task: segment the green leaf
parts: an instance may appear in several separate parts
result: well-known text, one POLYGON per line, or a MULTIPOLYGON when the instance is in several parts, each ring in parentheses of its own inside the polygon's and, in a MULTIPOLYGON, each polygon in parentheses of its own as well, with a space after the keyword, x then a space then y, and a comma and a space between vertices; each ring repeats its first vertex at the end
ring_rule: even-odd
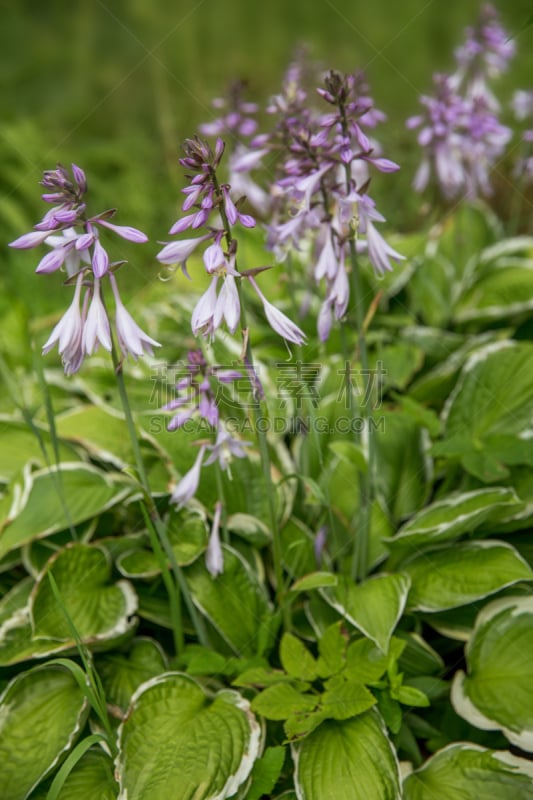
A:
POLYGON ((425 545, 450 541, 466 533, 470 533, 488 520, 497 520, 501 515, 509 513, 514 507, 518 509, 520 502, 513 489, 502 487, 495 487, 448 495, 443 499, 434 502, 415 515, 404 525, 400 528, 396 536, 387 540, 392 549, 418 549, 425 545))
POLYGON ((411 586, 408 602, 410 608, 426 612, 439 611, 464 605, 494 593, 521 580, 533 580, 533 571, 515 549, 506 543, 494 541, 480 541, 456 544, 453 548, 444 548, 425 552, 402 565, 402 570, 411 576, 411 586))
POLYGON ((366 458, 363 449, 358 445, 352 442, 344 440, 337 440, 329 443, 328 447, 339 459, 356 468, 359 472, 366 473, 368 468, 366 458))
POLYGON ((415 707, 426 707, 430 705, 428 697, 420 690, 415 687, 406 685, 402 685, 396 689, 391 689, 391 696, 399 702, 404 705, 415 707))
POLYGON ((51 535, 67 527, 71 524, 75 525, 97 516, 123 499, 130 489, 119 488, 102 472, 93 467, 77 464, 62 464, 60 471, 63 495, 66 501, 68 516, 57 490, 57 475, 49 470, 41 470, 33 474, 33 481, 27 503, 17 516, 0 530, 0 557, 13 549, 36 539, 51 535))
POLYGON ((346 721, 327 720, 302 741, 292 745, 293 756, 295 764, 295 782, 298 797, 302 800, 324 800, 328 798, 341 800, 400 800, 399 768, 394 750, 387 736, 381 719, 373 709, 364 714, 346 721))
POLYGON ((469 291, 464 294, 457 308, 456 318, 458 322, 491 322, 495 320, 509 320, 514 315, 522 314, 533 309, 533 267, 530 262, 513 266, 504 266, 496 267, 476 281, 469 291))
POLYGON ((319 699, 318 695, 305 694, 299 691, 292 685, 288 683, 278 683, 268 687, 258 694, 252 701, 252 709, 266 718, 272 720, 285 720, 294 715, 304 715, 315 710, 319 704, 319 699))
POLYGON ((233 685, 241 687, 263 687, 277 684, 281 682, 294 683, 293 678, 289 676, 284 672, 280 670, 270 670, 263 667, 252 667, 241 674, 233 681, 233 685))
POLYGON ((342 633, 343 622, 337 622, 327 628, 318 641, 319 656, 317 667, 320 677, 329 677, 341 671, 345 664, 347 644, 348 637, 342 633))
POLYGON ((326 689, 321 698, 321 709, 328 718, 339 720, 345 720, 363 713, 372 707, 376 702, 374 695, 366 688, 360 680, 354 680, 343 675, 338 675, 326 681, 326 689))
POLYGON ((533 751, 533 674, 531 670, 533 655, 533 596, 519 597, 505 597, 494 601, 485 607, 477 617, 474 630, 465 650, 468 671, 466 675, 461 671, 456 673, 452 686, 452 703, 458 714, 477 727, 483 730, 501 730, 511 742, 526 751, 533 751))
POLYGON ((48 578, 49 573, 53 574, 64 606, 82 641, 86 643, 94 643, 112 639, 123 634, 131 628, 131 617, 137 607, 137 598, 132 586, 125 581, 111 582, 111 563, 106 551, 97 546, 73 543, 52 557, 37 582, 30 603, 30 612, 35 636, 66 642, 73 641, 71 627, 57 601, 48 578))
POLYGON ((24 800, 37 785, 56 765, 77 739, 88 715, 88 705, 83 693, 70 673, 65 668, 42 666, 18 675, 12 680, 0 699, 0 718, 2 722, 2 735, 0 739, 0 795, 3 800, 24 800))
POLYGON ((259 800, 265 795, 270 796, 281 774, 285 758, 285 747, 282 746, 266 747, 264 754, 254 763, 251 777, 252 779, 246 795, 246 800, 259 800))
MULTIPOLYGON (((465 365, 458 382, 448 402, 445 417, 444 442, 462 437, 467 440, 464 451, 465 457, 469 452, 480 453, 507 464, 530 463, 531 447, 524 447, 524 442, 533 432, 531 409, 533 402, 533 344, 524 342, 503 341, 488 346, 473 353, 465 365), (502 451, 500 446, 501 437, 505 438, 505 447, 502 451), (514 453, 512 443, 517 448, 514 453)), ((462 464, 467 470, 471 464, 466 458, 462 464)), ((479 471, 470 470, 480 478, 479 471)))
POLYGON ((315 572, 298 579, 290 588, 290 591, 295 593, 311 591, 321 588, 333 586, 337 585, 337 576, 328 572, 315 572))
POLYGON ((224 572, 213 579, 201 559, 186 569, 186 576, 195 604, 206 616, 236 653, 245 656, 253 656, 257 651, 259 627, 262 621, 270 615, 271 611, 265 590, 246 561, 238 552, 227 545, 223 545, 224 561, 224 572))
POLYGON ((79 761, 69 774, 59 793, 57 800, 87 800, 87 798, 94 798, 100 800, 116 800, 118 793, 118 786, 113 777, 113 761, 101 748, 92 748, 81 757, 79 761))
POLYGON ((339 585, 334 589, 322 589, 323 598, 360 631, 374 642, 383 652, 387 651, 392 633, 403 612, 409 590, 410 580, 408 576, 400 574, 378 575, 358 585, 345 578, 339 578, 339 585))
POLYGON ((96 668, 102 682, 107 702, 116 705, 125 713, 134 691, 144 682, 166 671, 168 667, 166 656, 158 643, 150 638, 135 638, 129 646, 127 652, 113 652, 96 659, 96 668))
POLYGON ((280 659, 282 667, 290 676, 306 681, 314 681, 318 676, 316 660, 311 654, 300 639, 287 631, 282 637, 280 645, 280 659))
MULTIPOLYGON (((166 521, 168 538, 177 561, 180 566, 185 566, 190 564, 204 552, 207 546, 208 534, 206 521, 204 515, 184 509, 176 511, 172 508, 166 521)), ((117 558, 116 565, 123 576, 134 578, 149 578, 157 576, 161 573, 160 565, 157 557, 151 549, 138 547, 124 552, 117 558)))
POLYGON ((82 445, 86 449, 95 457, 102 460, 111 462, 119 468, 135 464, 135 459, 126 423, 122 414, 111 408, 104 408, 99 405, 88 405, 77 407, 56 417, 56 428, 58 435, 82 445))
POLYGON ((533 769, 530 761, 515 756, 506 751, 495 752, 470 743, 455 743, 439 751, 422 766, 407 776, 404 781, 404 800, 452 800, 478 800, 482 798, 498 800, 531 800, 533 793, 532 787, 533 769))
POLYGON ((389 660, 388 654, 386 654, 369 639, 363 638, 351 643, 348 648, 346 660, 346 675, 365 684, 374 682, 380 679, 386 671, 389 660))
MULTIPOLYGON (((51 436, 47 430, 34 422, 46 452, 47 462, 38 439, 34 432, 25 423, 0 414, 0 435, 1 439, 0 458, 0 481, 10 483, 23 470, 24 466, 30 462, 45 467, 55 463, 55 456, 51 436)), ((73 447, 63 442, 58 442, 60 461, 70 461, 76 458, 76 453, 73 447)))
POLYGON ((261 728, 250 709, 249 703, 234 691, 224 690, 211 699, 194 680, 181 673, 167 673, 142 685, 134 695, 127 717, 119 729, 119 751, 116 766, 122 796, 132 800, 190 800, 212 800, 232 796, 248 778, 254 762, 261 752, 261 728))
POLYGON ((381 467, 376 475, 376 491, 384 500, 393 518, 398 520, 418 510, 426 499, 431 471, 431 461, 428 457, 424 431, 409 416, 398 411, 390 412, 380 409, 375 416, 383 421, 383 427, 374 435, 377 453, 376 458, 381 467))

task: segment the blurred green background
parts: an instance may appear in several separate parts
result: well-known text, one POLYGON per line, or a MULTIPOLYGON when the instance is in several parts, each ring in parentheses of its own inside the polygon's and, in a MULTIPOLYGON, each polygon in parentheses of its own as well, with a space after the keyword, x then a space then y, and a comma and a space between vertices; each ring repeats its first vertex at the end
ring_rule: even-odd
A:
MULTIPOLYGON (((233 78, 248 78, 251 97, 261 102, 275 92, 297 45, 308 44, 311 56, 322 62, 325 68, 366 69, 378 107, 387 112, 390 121, 379 132, 388 156, 403 164, 400 176, 387 176, 378 204, 393 226, 409 228, 409 187, 419 155, 403 121, 417 110, 418 95, 430 89, 431 72, 452 69, 453 49, 460 41, 464 27, 474 22, 483 3, 472 0, 371 0, 268 0, 264 3, 229 0, 4 0, 0 33, 0 77, 2 89, 2 116, 0 120, 0 216, 3 245, 31 227, 43 213, 38 182, 43 169, 74 161, 85 168, 90 178, 92 210, 118 205, 117 223, 132 224, 149 232, 151 244, 112 254, 133 258, 132 285, 153 281, 158 272, 154 256, 177 214, 181 174, 176 160, 181 140, 195 132, 198 124, 211 118, 210 99, 223 92, 233 78)), ((33 275, 37 252, 15 252, 2 247, 3 304, 21 297, 34 314, 57 309, 60 282, 33 275)), ((516 39, 518 52, 509 75, 500 82, 500 97, 510 97, 512 88, 532 86, 533 55, 530 0, 500 1, 499 8, 505 26, 516 39)))

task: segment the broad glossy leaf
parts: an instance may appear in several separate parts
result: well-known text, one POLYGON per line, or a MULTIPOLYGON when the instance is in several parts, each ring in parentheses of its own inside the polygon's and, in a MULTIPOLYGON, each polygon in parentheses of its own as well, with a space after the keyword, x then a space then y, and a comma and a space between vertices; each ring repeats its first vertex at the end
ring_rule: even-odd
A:
POLYGON ((505 266, 494 268, 484 276, 477 280, 473 287, 462 297, 458 307, 456 317, 459 322, 473 321, 480 322, 489 322, 495 320, 508 320, 514 315, 522 314, 533 309, 533 266, 529 261, 521 265, 505 266))
POLYGON ((223 544, 224 562, 224 572, 215 578, 210 575, 202 558, 186 569, 186 576, 195 604, 206 616, 236 653, 245 656, 255 655, 257 651, 260 624, 270 616, 271 610, 266 593, 257 576, 242 556, 235 549, 223 544))
POLYGON ((221 800, 234 794, 248 778, 254 762, 262 751, 261 728, 250 709, 249 703, 234 691, 223 690, 211 699, 193 679, 179 673, 168 673, 142 685, 134 696, 126 719, 119 728, 119 753, 117 763, 121 800, 188 800, 221 800))
POLYGON ((493 800, 530 800, 533 796, 533 768, 531 762, 512 755, 506 751, 492 751, 470 743, 462 742, 446 747, 430 758, 424 765, 407 776, 404 780, 404 800, 433 800, 437 797, 441 800, 493 800))
POLYGON ((118 468, 134 463, 134 455, 124 416, 111 408, 106 409, 101 406, 88 405, 77 407, 57 417, 56 422, 56 428, 59 435, 82 445, 95 457, 115 464, 118 468))
POLYGON ((78 464, 62 464, 60 472, 62 492, 66 505, 65 509, 57 486, 58 475, 48 469, 39 471, 33 475, 33 482, 27 502, 16 518, 0 531, 0 556, 32 540, 44 537, 97 516, 123 499, 130 490, 114 484, 107 475, 92 466, 78 464))
POLYGON ((144 682, 165 672, 168 667, 167 659, 160 645, 154 640, 147 638, 138 638, 133 640, 125 651, 115 651, 102 656, 96 660, 96 669, 102 681, 107 701, 117 706, 125 712, 136 689, 144 682))
POLYGON ((479 541, 458 544, 450 547, 427 551, 402 564, 402 570, 411 576, 411 586, 408 602, 410 608, 425 612, 440 611, 464 605, 492 594, 521 580, 533 580, 533 571, 512 546, 502 542, 492 541, 479 541))
POLYGON ((292 745, 293 756, 295 763, 295 783, 299 800, 374 800, 399 800, 401 795, 398 762, 392 745, 388 738, 381 718, 373 709, 364 714, 345 721, 326 720, 300 743, 292 745))
MULTIPOLYGON (((0 481, 8 483, 16 477, 27 463, 31 462, 43 467, 55 464, 56 458, 50 433, 40 425, 34 422, 41 441, 26 423, 1 415, 0 420, 0 481), (43 452, 41 445, 45 448, 46 458, 43 452)), ((63 441, 58 441, 58 447, 60 461, 71 461, 76 459, 76 452, 74 448, 63 441)))
POLYGON ((83 693, 68 669, 56 666, 42 666, 21 674, 12 680, 0 699, 0 716, 2 720, 2 735, 0 739, 0 795, 3 800, 25 800, 36 785, 48 774, 77 739, 88 715, 88 705, 83 693))
POLYGON ((520 503, 513 489, 502 487, 495 487, 450 495, 429 505, 413 517, 399 529, 397 535, 387 541, 393 550, 408 550, 434 543, 440 543, 452 540, 466 533, 470 533, 482 524, 492 519, 497 520, 500 514, 508 514, 511 509, 520 507, 520 503))
MULTIPOLYGON (((446 407, 444 441, 465 438, 468 443, 463 450, 466 456, 469 452, 483 453, 505 464, 530 463, 532 449, 524 446, 525 442, 533 433, 533 347, 532 343, 504 341, 489 346, 474 353, 467 362, 446 407)), ((483 475, 464 460, 464 466, 483 480, 483 475)))
POLYGON ((111 576, 111 562, 105 550, 98 546, 75 543, 69 546, 51 558, 36 584, 30 603, 30 610, 34 632, 37 637, 51 638, 64 642, 73 640, 73 633, 65 615, 56 598, 48 577, 49 573, 53 575, 63 604, 80 638, 88 644, 115 638, 131 629, 131 617, 137 607, 137 598, 132 585, 125 581, 113 582, 111 576))
POLYGON ((93 748, 84 754, 69 774, 58 796, 58 800, 86 800, 90 798, 96 800, 116 800, 119 788, 113 776, 114 768, 112 759, 100 748, 93 748))
MULTIPOLYGON (((182 566, 190 564, 200 555, 204 552, 207 546, 208 534, 207 525, 204 515, 184 509, 177 511, 171 510, 166 521, 167 527, 167 535, 178 564, 182 566)), ((147 547, 136 547, 121 554, 115 564, 123 576, 130 578, 151 578, 160 574, 161 570, 158 559, 153 550, 147 547)))
POLYGON ((377 575, 358 585, 346 578, 339 577, 338 587, 322 590, 323 598, 360 631, 374 642, 383 652, 387 651, 392 634, 404 610, 411 581, 408 576, 399 573, 391 575, 377 575))
POLYGON ((427 446, 423 429, 407 415, 398 411, 388 412, 380 408, 375 415, 376 419, 382 420, 382 427, 375 435, 375 441, 379 468, 376 472, 376 490, 383 499, 391 515, 397 520, 415 512, 422 506, 426 498, 432 469, 431 460, 427 452, 427 446))
POLYGON ((466 675, 461 671, 455 674, 451 698, 456 712, 472 724, 484 730, 501 730, 511 742, 524 750, 533 751, 533 674, 531 670, 533 655, 533 596, 520 597, 507 597, 494 601, 484 608, 477 618, 475 628, 465 650, 468 670, 466 675))

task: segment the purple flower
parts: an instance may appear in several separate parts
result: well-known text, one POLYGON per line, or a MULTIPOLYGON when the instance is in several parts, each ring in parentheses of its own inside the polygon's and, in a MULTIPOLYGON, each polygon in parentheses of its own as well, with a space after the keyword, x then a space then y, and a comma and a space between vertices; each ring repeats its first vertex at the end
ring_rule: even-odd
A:
POLYGON ((188 361, 180 378, 176 385, 177 397, 164 406, 164 410, 177 411, 168 424, 168 430, 174 430, 180 427, 194 415, 198 415, 214 427, 218 426, 219 417, 218 402, 220 385, 216 387, 216 393, 212 388, 212 383, 228 384, 240 378, 241 372, 208 366, 200 349, 188 352, 188 361))
POLYGON ((189 277, 186 268, 186 262, 200 244, 212 237, 208 234, 195 238, 185 239, 175 242, 167 244, 159 253, 156 257, 162 264, 179 264, 186 276, 189 277))
POLYGON ((229 466, 233 458, 245 458, 247 454, 244 448, 250 446, 251 443, 234 438, 223 426, 219 426, 215 443, 207 448, 211 450, 211 454, 205 461, 206 466, 218 461, 220 468, 224 471, 229 470, 229 466))
POLYGON ((206 554, 206 565, 207 569, 213 577, 223 573, 224 565, 224 560, 222 548, 220 540, 219 532, 222 510, 222 505, 219 500, 215 505, 215 511, 206 554))
POLYGON ((83 332, 83 350, 87 355, 91 355, 98 349, 99 343, 108 351, 112 351, 112 344, 109 320, 101 297, 100 288, 100 280, 95 278, 93 286, 93 293, 86 320, 83 332))
POLYGON ((199 485, 201 469, 205 450, 205 446, 201 446, 193 466, 181 479, 176 486, 170 497, 170 502, 175 503, 179 509, 188 503, 195 495, 199 485))
POLYGON ((249 280, 262 302, 266 318, 273 330, 287 340, 299 345, 305 344, 306 336, 303 331, 284 314, 266 299, 259 288, 253 277, 249 277, 249 280))
POLYGON ((133 319, 123 304, 120 297, 116 280, 112 273, 109 276, 115 301, 115 324, 118 342, 121 350, 124 357, 131 355, 134 360, 145 354, 153 355, 153 347, 160 347, 161 345, 142 330, 133 319))
POLYGON ((78 371, 84 359, 84 354, 82 346, 83 322, 83 317, 80 311, 80 299, 83 277, 81 272, 77 277, 74 297, 72 303, 61 319, 54 328, 50 336, 42 348, 43 355, 48 353, 58 343, 58 351, 61 356, 66 375, 71 375, 78 371))
POLYGON ((213 277, 209 286, 198 302, 193 312, 191 322, 192 331, 196 335, 200 334, 209 338, 213 338, 215 332, 225 320, 229 330, 233 334, 238 326, 240 317, 240 302, 234 275, 228 274, 223 279, 222 287, 217 296, 218 276, 213 277))

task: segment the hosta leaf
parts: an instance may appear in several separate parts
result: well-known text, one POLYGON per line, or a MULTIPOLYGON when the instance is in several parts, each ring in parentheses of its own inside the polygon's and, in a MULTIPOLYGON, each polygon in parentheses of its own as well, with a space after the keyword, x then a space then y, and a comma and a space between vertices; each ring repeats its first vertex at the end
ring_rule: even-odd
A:
POLYGON ((44 537, 97 516, 123 499, 129 491, 116 485, 102 472, 91 466, 79 464, 62 464, 60 472, 62 492, 66 505, 66 510, 57 486, 58 475, 47 469, 34 473, 33 482, 27 502, 16 518, 0 531, 0 557, 11 550, 35 539, 44 537))
MULTIPOLYGON (((49 432, 34 422, 41 441, 37 437, 36 433, 30 429, 26 423, 1 415, 0 420, 0 435, 2 445, 0 449, 0 481, 8 483, 17 476, 28 462, 32 462, 44 467, 55 463, 56 458, 51 438, 49 432), (41 448, 41 442, 44 447, 46 454, 46 459, 41 448)), ((58 441, 59 457, 61 461, 71 461, 77 457, 74 448, 68 444, 58 441)))
POLYGON ((364 714, 345 721, 327 720, 301 742, 292 745, 293 756, 295 763, 295 783, 299 800, 371 800, 400 800, 399 768, 394 750, 379 716, 373 709, 364 714))
MULTIPOLYGON (((444 442, 462 437, 467 440, 464 450, 465 455, 470 452, 483 453, 507 464, 522 463, 524 458, 530 463, 530 448, 523 448, 524 441, 533 435, 533 347, 532 343, 503 341, 489 346, 472 354, 464 367, 456 386, 449 399, 445 411, 444 442), (506 447, 501 448, 502 436, 506 447), (513 454, 513 440, 517 452, 513 454)), ((469 465, 465 460, 464 465, 468 470, 469 465)), ((479 478, 484 477, 472 470, 479 478)))
POLYGON ((426 612, 439 611, 464 605, 487 596, 521 580, 533 580, 533 571, 515 549, 506 543, 494 541, 479 541, 457 544, 452 548, 441 548, 437 550, 427 551, 403 564, 401 569, 411 577, 411 586, 408 602, 410 608, 426 612))
POLYGON ((393 550, 419 548, 424 545, 452 540, 466 533, 470 533, 486 521, 499 519, 500 515, 507 514, 514 508, 520 508, 520 503, 513 489, 502 487, 495 487, 450 495, 429 505, 413 517, 400 528, 396 536, 387 540, 393 550))
POLYGON ((460 322, 475 320, 477 322, 503 319, 507 320, 513 315, 524 313, 533 309, 533 267, 529 262, 522 265, 497 267, 477 280, 473 287, 463 295, 457 309, 456 319, 460 322))
POLYGON ((524 750, 533 751, 533 674, 531 670, 533 655, 533 596, 519 597, 502 597, 486 606, 478 616, 472 636, 466 647, 467 675, 460 671, 456 673, 452 688, 452 702, 457 713, 475 726, 485 730, 500 729, 512 743, 524 750))
POLYGON ((224 690, 211 699, 194 680, 180 673, 168 673, 142 685, 134 696, 126 719, 119 728, 119 753, 116 764, 120 787, 120 800, 203 800, 221 800, 234 794, 248 778, 254 762, 261 752, 261 729, 247 702, 234 691, 224 690))
POLYGON ((531 762, 512 755, 505 751, 494 752, 473 744, 462 742, 447 746, 429 759, 424 765, 407 776, 404 780, 404 800, 433 800, 437 797, 441 800, 479 800, 483 798, 492 798, 500 800, 530 800, 533 796, 533 768, 531 762))
POLYGON ((227 546, 223 546, 224 560, 224 572, 213 579, 201 558, 186 569, 186 576, 195 604, 207 617, 237 654, 251 656, 256 654, 261 623, 269 617, 271 612, 266 593, 257 576, 242 556, 235 550, 227 546))
MULTIPOLYGON (((208 536, 207 525, 203 515, 183 509, 176 511, 172 509, 168 515, 167 524, 167 535, 178 563, 181 567, 190 564, 206 550, 208 536)), ((136 547, 121 554, 116 561, 116 565, 121 574, 127 577, 151 578, 160 574, 161 570, 158 559, 153 550, 143 547, 136 547)))
POLYGON ((102 460, 109 461, 119 467, 134 463, 134 456, 126 423, 123 415, 111 408, 107 409, 94 405, 76 407, 58 416, 56 420, 56 428, 59 435, 83 445, 92 455, 102 460))
POLYGON ((69 671, 57 666, 42 666, 18 675, 11 682, 0 699, 0 716, 2 723, 2 735, 0 739, 0 795, 3 800, 24 800, 44 776, 48 774, 67 750, 73 745, 83 726, 88 714, 87 702, 83 693, 69 671))
POLYGON ((373 641, 382 651, 386 652, 394 629, 403 612, 409 590, 410 580, 408 576, 401 574, 378 575, 361 584, 357 585, 348 579, 340 577, 337 588, 323 589, 322 594, 326 601, 345 617, 345 619, 373 641))
POLYGON ((110 757, 100 749, 93 748, 86 753, 69 775, 59 795, 57 800, 85 800, 89 797, 101 800, 116 800, 118 793, 118 786, 113 775, 113 763, 110 757))
POLYGON ((38 637, 51 638, 61 641, 70 641, 74 636, 63 609, 59 605, 48 577, 49 573, 53 575, 64 607, 82 641, 91 643, 118 637, 131 627, 131 616, 137 608, 137 598, 132 586, 127 581, 111 582, 111 563, 106 551, 97 546, 76 543, 69 546, 51 558, 36 584, 30 603, 30 609, 34 633, 38 637))
POLYGON ((137 638, 132 641, 128 648, 127 652, 112 652, 97 659, 96 667, 104 688, 107 702, 115 705, 125 712, 133 694, 140 685, 150 679, 165 672, 168 667, 166 656, 157 642, 148 638, 137 638))
POLYGON ((375 436, 377 459, 380 467, 376 475, 376 491, 384 500, 387 507, 394 518, 399 519, 415 512, 422 506, 428 491, 428 483, 431 473, 431 461, 426 451, 425 436, 422 428, 414 422, 409 416, 398 411, 388 412, 380 408, 375 415, 376 419, 383 420, 383 427, 375 436))

